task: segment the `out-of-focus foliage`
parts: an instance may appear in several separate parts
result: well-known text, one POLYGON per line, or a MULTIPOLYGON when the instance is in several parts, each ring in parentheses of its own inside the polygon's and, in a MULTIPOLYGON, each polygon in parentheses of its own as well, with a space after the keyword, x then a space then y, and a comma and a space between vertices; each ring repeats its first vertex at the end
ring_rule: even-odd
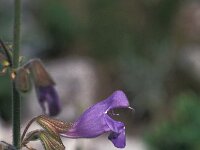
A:
MULTIPOLYGON (((36 28, 36 32, 40 32, 39 30, 41 30, 43 34, 44 38, 43 36, 42 42, 46 43, 45 52, 43 53, 39 53, 47 57, 52 56, 55 58, 57 56, 62 56, 64 51, 64 53, 69 53, 70 51, 69 46, 70 48, 72 44, 73 46, 74 39, 77 35, 77 32, 79 32, 81 27, 80 26, 78 22, 76 22, 74 18, 69 14, 69 10, 67 9, 66 4, 64 1, 45 0, 41 1, 36 1, 30 4, 28 12, 33 16, 36 26, 37 27, 38 25, 38 29, 36 28)), ((34 38, 29 40, 29 44, 33 42, 34 38)), ((37 40, 39 41, 40 37, 39 36, 37 40)), ((35 26, 32 27, 35 28, 35 26)), ((33 35, 35 34, 34 32, 33 35)), ((29 36, 31 35, 26 35, 29 36)))
POLYGON ((10 117, 11 119, 11 106, 12 108, 11 101, 11 91, 10 93, 9 88, 11 88, 9 79, 9 75, 8 77, 4 76, 0 76, 0 113, 1 117, 7 121, 9 120, 10 117))
POLYGON ((199 150, 200 148, 200 134, 199 130, 200 122, 200 100, 199 102, 200 97, 197 95, 193 93, 189 92, 190 93, 186 93, 182 94, 175 99, 175 104, 173 108, 173 117, 169 119, 158 125, 154 125, 154 130, 149 133, 146 139, 147 143, 151 146, 151 150, 199 150))

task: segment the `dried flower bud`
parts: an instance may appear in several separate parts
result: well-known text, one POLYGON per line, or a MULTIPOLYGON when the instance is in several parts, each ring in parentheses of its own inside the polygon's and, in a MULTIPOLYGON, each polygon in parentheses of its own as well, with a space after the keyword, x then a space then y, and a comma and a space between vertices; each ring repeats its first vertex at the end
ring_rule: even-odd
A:
POLYGON ((72 125, 71 123, 67 123, 60 120, 54 119, 44 115, 40 115, 42 116, 38 116, 36 120, 38 124, 39 124, 49 133, 56 138, 60 138, 59 135, 61 133, 67 132, 67 131, 72 125))
POLYGON ((54 85, 55 84, 53 80, 49 74, 46 70, 42 63, 40 59, 34 59, 30 61, 26 66, 28 66, 28 67, 30 70, 33 76, 35 84, 37 85, 35 86, 40 86, 45 87, 50 85, 54 85))
POLYGON ((29 70, 24 68, 19 68, 16 72, 15 82, 16 86, 17 89, 21 92, 28 92, 30 90, 30 86, 31 82, 30 81, 29 70))

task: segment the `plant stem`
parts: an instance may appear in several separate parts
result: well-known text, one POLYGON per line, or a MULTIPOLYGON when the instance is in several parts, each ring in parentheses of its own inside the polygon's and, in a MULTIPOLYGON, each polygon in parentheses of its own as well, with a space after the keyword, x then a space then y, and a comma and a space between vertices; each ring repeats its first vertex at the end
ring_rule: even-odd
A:
POLYGON ((14 14, 15 12, 14 17, 14 45, 13 60, 13 67, 16 69, 19 65, 19 60, 20 44, 20 33, 21 17, 21 0, 15 0, 15 9, 14 14))
POLYGON ((21 136, 20 130, 21 118, 20 114, 21 116, 21 110, 20 112, 21 108, 20 109, 21 105, 21 100, 19 92, 17 91, 15 87, 15 83, 13 81, 12 86, 13 86, 12 89, 13 93, 12 91, 12 97, 13 105, 12 107, 13 111, 12 109, 13 115, 12 113, 13 119, 12 118, 13 124, 13 145, 18 149, 20 149, 21 142, 20 139, 20 134, 21 136))
MULTIPOLYGON (((21 110, 20 105, 21 107, 21 101, 20 94, 17 90, 15 86, 14 80, 12 83, 12 104, 13 128, 13 145, 18 149, 20 149, 21 142, 20 141, 20 128, 21 120, 20 116, 21 114, 21 110)), ((13 50, 13 65, 12 69, 14 70, 18 68, 19 66, 19 61, 20 43, 20 33, 21 15, 21 0, 15 0, 14 7, 15 7, 14 14, 14 38, 13 43, 14 41, 13 50)))

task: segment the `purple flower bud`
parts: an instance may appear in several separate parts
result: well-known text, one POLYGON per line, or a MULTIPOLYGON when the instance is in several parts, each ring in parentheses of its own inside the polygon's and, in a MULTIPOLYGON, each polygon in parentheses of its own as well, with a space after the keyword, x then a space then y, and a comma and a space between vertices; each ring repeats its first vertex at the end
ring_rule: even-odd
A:
POLYGON ((114 145, 118 148, 124 148, 126 144, 125 130, 125 126, 124 123, 117 121, 114 120, 107 114, 109 110, 116 108, 127 108, 129 107, 129 103, 127 98, 125 94, 121 91, 115 91, 111 96, 104 100, 94 105, 85 111, 79 118, 72 126, 72 127, 63 134, 61 134, 62 136, 72 138, 93 138, 98 136, 106 132, 110 132, 108 139, 111 140, 114 145))
POLYGON ((55 89, 54 90, 55 83, 49 74, 46 70, 40 59, 34 59, 30 61, 25 65, 25 68, 28 68, 30 71, 32 75, 35 86, 36 91, 39 102, 42 108, 45 113, 51 116, 55 116, 56 115, 60 112, 61 108, 60 100, 58 95, 55 89), (47 111, 45 107, 45 103, 47 103, 48 111, 47 111))
POLYGON ((43 86, 36 86, 36 91, 38 98, 40 104, 42 108, 45 113, 51 116, 55 116, 56 115, 60 112, 61 108, 60 100, 56 91, 53 86, 49 85, 51 86, 41 87, 43 86), (45 107, 45 103, 47 103, 48 108, 48 112, 45 107))

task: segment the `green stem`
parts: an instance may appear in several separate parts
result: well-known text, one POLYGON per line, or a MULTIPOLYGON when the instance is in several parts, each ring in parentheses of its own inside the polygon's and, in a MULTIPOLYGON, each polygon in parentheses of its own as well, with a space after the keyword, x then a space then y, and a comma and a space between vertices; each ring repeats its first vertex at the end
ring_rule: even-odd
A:
MULTIPOLYGON (((21 110, 20 105, 21 107, 21 101, 20 94, 17 90, 15 86, 14 80, 12 83, 12 99, 13 107, 12 105, 13 127, 13 145, 18 149, 20 149, 21 142, 20 139, 20 131, 21 117, 20 119, 21 114, 21 110)), ((13 70, 17 69, 19 66, 19 62, 20 44, 20 33, 21 15, 21 0, 15 0, 14 17, 14 41, 13 50, 13 70)))
POLYGON ((14 17, 14 45, 13 60, 13 67, 16 69, 19 65, 19 60, 20 44, 20 33, 21 17, 21 0, 15 0, 15 10, 14 14, 15 12, 14 17))
POLYGON ((20 117, 21 113, 20 114, 21 110, 20 112, 21 108, 21 100, 19 92, 17 91, 15 87, 15 83, 13 81, 12 86, 13 86, 12 89, 13 93, 12 91, 13 108, 12 108, 13 113, 12 117, 13 115, 13 145, 18 149, 20 149, 21 141, 20 142, 20 138, 21 132, 20 134, 21 115, 20 117))

